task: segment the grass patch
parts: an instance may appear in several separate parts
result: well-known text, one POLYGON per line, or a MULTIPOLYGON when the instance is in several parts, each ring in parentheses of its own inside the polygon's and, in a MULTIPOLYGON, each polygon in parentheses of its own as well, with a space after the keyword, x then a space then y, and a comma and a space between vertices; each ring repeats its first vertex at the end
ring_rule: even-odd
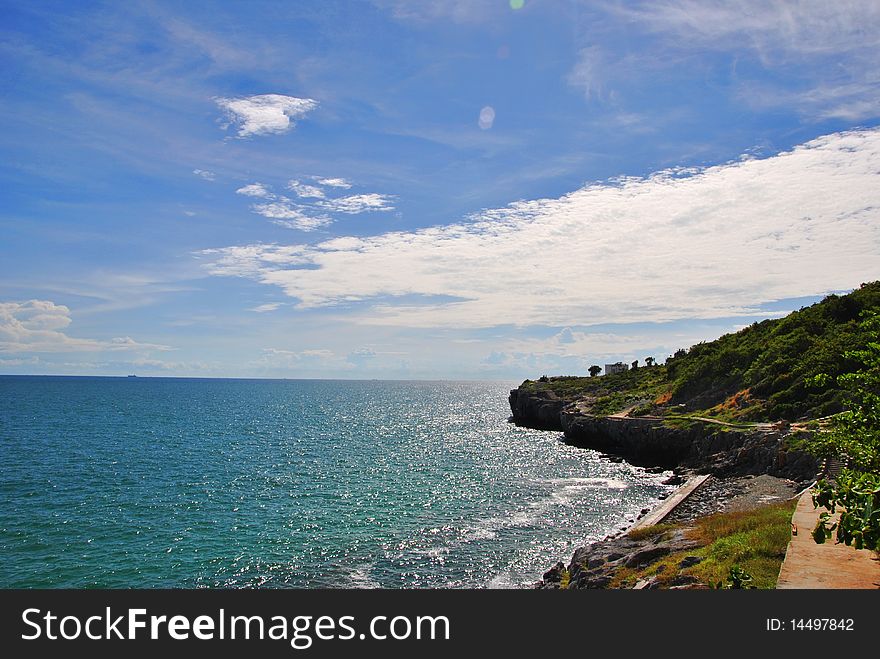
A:
POLYGON ((683 416, 668 416, 663 419, 662 424, 665 427, 680 430, 688 430, 694 427, 694 426, 702 424, 702 422, 683 416))
POLYGON ((571 574, 568 569, 564 569, 562 573, 559 588, 562 589, 567 589, 570 583, 571 574))
MULTIPOLYGON (((673 553, 650 565, 638 569, 620 568, 609 587, 624 588, 631 587, 641 579, 657 577, 662 588, 679 575, 690 575, 705 585, 727 580, 732 567, 739 566, 753 577, 753 586, 765 589, 775 588, 778 575, 791 535, 790 522, 797 500, 790 500, 749 511, 718 514, 696 520, 685 530, 687 537, 697 542, 699 546, 686 551, 673 553), (697 564, 686 568, 679 567, 685 556, 696 556, 703 560, 697 564)), ((670 533, 682 527, 665 523, 657 533, 670 533)), ((650 537, 649 528, 636 530, 646 532, 638 539, 650 537)))
POLYGON ((567 400, 580 400, 587 403, 590 413, 598 415, 607 415, 617 413, 631 406, 652 401, 665 392, 668 388, 665 365, 664 366, 643 367, 617 374, 595 377, 558 376, 525 381, 519 387, 526 391, 551 390, 558 396, 567 400))
POLYGON ((655 537, 666 534, 678 527, 670 523, 662 523, 651 526, 646 526, 631 530, 627 535, 634 540, 641 540, 655 537))

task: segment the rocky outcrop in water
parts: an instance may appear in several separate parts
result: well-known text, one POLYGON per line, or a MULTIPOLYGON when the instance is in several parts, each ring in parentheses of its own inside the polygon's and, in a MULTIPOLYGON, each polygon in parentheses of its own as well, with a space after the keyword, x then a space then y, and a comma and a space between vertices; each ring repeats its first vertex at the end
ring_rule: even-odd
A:
MULTIPOLYGON (((576 550, 567 568, 561 561, 544 574, 542 580, 536 584, 536 588, 551 589, 567 588, 572 589, 604 589, 611 585, 618 570, 623 567, 636 568, 650 564, 672 553, 686 551, 698 546, 696 542, 688 539, 682 530, 645 539, 635 539, 627 535, 611 538, 582 547, 576 550)), ((682 586, 694 584, 696 580, 683 574, 672 586, 682 586)), ((695 556, 689 556, 684 559, 691 565, 702 560, 695 556)))

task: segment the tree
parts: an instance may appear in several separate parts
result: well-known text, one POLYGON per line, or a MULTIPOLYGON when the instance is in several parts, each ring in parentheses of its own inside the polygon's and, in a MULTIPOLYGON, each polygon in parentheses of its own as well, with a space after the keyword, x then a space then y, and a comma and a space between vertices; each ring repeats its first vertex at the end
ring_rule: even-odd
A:
MULTIPOLYGON (((817 485, 813 497, 814 505, 827 507, 833 515, 838 507, 842 509, 839 521, 829 525, 830 513, 822 513, 813 534, 816 543, 823 543, 836 528, 837 541, 858 548, 880 550, 880 314, 875 314, 864 319, 861 324, 870 337, 864 349, 846 352, 844 357, 854 360, 861 365, 860 369, 836 377, 837 384, 847 392, 846 402, 848 409, 833 418, 829 429, 818 433, 808 442, 808 447, 816 456, 838 458, 846 467, 834 482, 822 479, 817 485)), ((814 384, 825 387, 832 378, 820 374, 813 379, 814 384)))
POLYGON ((644 360, 647 366, 649 367, 653 366, 655 362, 655 358, 648 356, 650 357, 645 357, 644 360))
POLYGON ((597 365, 592 365, 588 370, 590 374, 591 377, 595 377, 602 371, 602 367, 601 367, 597 365))
POLYGON ((634 370, 638 368, 638 361, 636 358, 631 364, 631 368, 634 370))

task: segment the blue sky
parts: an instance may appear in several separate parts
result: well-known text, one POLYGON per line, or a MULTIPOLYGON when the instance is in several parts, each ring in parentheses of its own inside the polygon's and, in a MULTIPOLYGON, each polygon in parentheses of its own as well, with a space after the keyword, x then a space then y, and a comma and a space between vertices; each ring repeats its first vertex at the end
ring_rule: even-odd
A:
POLYGON ((880 277, 880 71, 880 7, 874 2, 790 2, 657 0, 653 2, 324 0, 311 2, 2 2, 0 136, 0 373, 361 378, 525 378, 547 373, 583 373, 590 364, 666 354, 880 277))

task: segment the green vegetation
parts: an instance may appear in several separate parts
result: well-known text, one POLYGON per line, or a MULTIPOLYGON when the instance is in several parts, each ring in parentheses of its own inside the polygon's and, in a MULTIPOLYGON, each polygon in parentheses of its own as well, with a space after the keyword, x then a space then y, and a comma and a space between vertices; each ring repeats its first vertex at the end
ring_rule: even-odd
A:
POLYGON ((617 374, 598 377, 559 376, 536 381, 526 380, 521 386, 524 390, 549 389, 561 398, 581 400, 594 414, 601 415, 614 414, 630 407, 652 401, 662 394, 668 387, 665 367, 645 367, 617 374))
POLYGON ((567 568, 562 571, 559 587, 561 589, 567 589, 570 583, 571 574, 567 568))
POLYGON ((863 311, 880 311, 880 282, 873 282, 843 296, 830 295, 819 303, 792 313, 784 318, 756 323, 734 334, 726 335, 714 341, 693 346, 686 355, 671 361, 667 366, 673 402, 688 402, 690 407, 702 408, 720 418, 763 419, 769 420, 825 417, 843 410, 842 391, 831 385, 837 376, 855 368, 853 353, 866 347, 871 335, 858 321, 863 311), (820 373, 827 376, 823 386, 815 379, 820 373))
POLYGON ((752 576, 738 565, 733 565, 730 570, 727 582, 717 582, 713 587, 720 589, 750 589, 755 588, 754 584, 754 580, 752 576))
MULTIPOLYGON (((818 483, 813 499, 815 505, 827 508, 833 513, 841 507, 839 522, 830 525, 830 513, 822 513, 813 535, 816 542, 823 543, 836 528, 837 541, 862 549, 880 550, 880 315, 874 314, 866 317, 861 326, 872 338, 863 349, 848 353, 847 357, 858 364, 859 368, 836 377, 836 383, 846 394, 847 411, 833 418, 828 429, 817 433, 807 446, 819 456, 836 459, 847 466, 834 482, 825 480, 818 483)), ((816 378, 820 383, 828 377, 823 375, 816 378)))
POLYGON ((630 410, 630 416, 702 416, 730 422, 816 419, 840 413, 844 408, 844 390, 838 381, 839 377, 858 368, 858 355, 870 344, 872 333, 859 320, 862 314, 880 312, 880 285, 879 281, 864 285, 846 296, 830 295, 820 302, 782 318, 755 323, 738 332, 676 352, 664 366, 642 367, 617 374, 598 377, 543 377, 541 382, 525 381, 523 388, 548 388, 564 399, 579 401, 585 412, 604 415, 630 410))
POLYGON ((671 531, 675 529, 676 525, 669 523, 656 524, 656 525, 640 527, 629 531, 627 535, 635 540, 640 540, 657 537, 657 536, 666 535, 671 531))
MULTIPOLYGON (((671 554, 658 561, 640 568, 620 568, 611 587, 631 587, 641 579, 656 577, 662 587, 681 575, 690 575, 701 584, 729 587, 773 589, 775 585, 791 534, 791 519, 796 503, 795 499, 749 511, 718 514, 698 519, 685 529, 686 535, 700 545, 696 548, 671 554), (695 556, 701 559, 700 563, 683 568, 679 565, 686 556, 695 556)), ((670 533, 681 527, 664 524, 659 533, 670 533)), ((638 529, 648 534, 649 529, 638 529)))

